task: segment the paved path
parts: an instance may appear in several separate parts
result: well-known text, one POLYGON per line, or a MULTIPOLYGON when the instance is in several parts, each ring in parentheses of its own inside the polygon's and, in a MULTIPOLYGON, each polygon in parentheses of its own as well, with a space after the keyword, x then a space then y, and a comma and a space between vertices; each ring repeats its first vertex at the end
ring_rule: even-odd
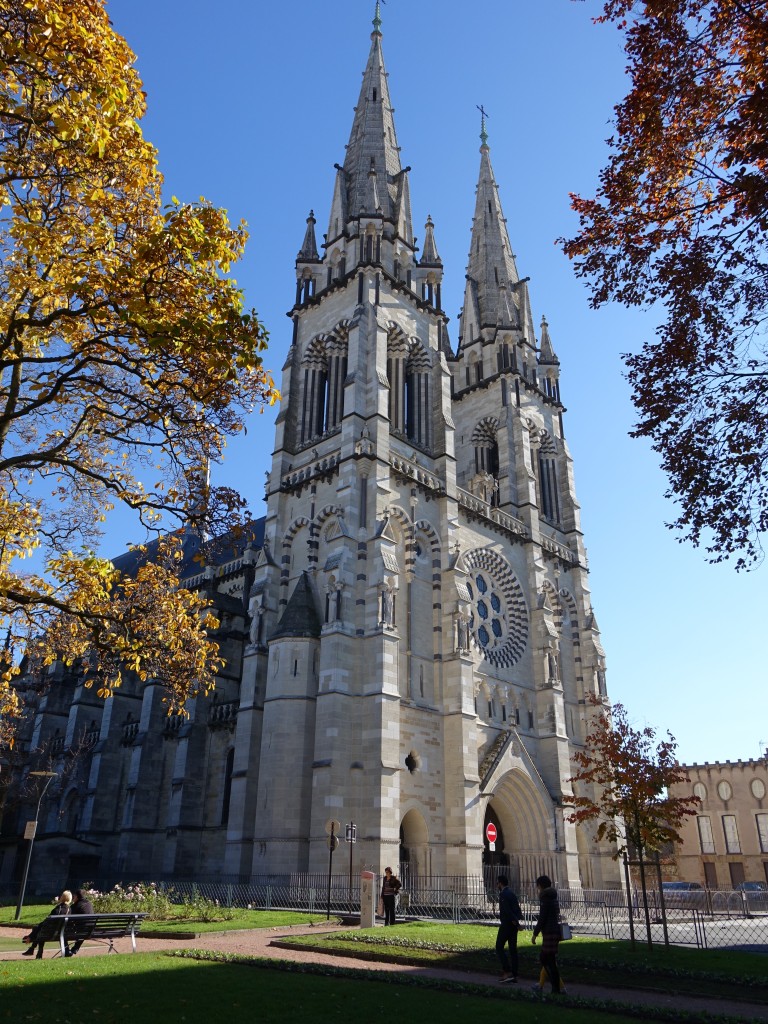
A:
MULTIPOLYGON (((498 983, 495 978, 488 975, 398 964, 363 961, 343 956, 296 949, 289 950, 275 945, 282 937, 300 935, 317 936, 324 933, 346 930, 344 926, 323 925, 205 933, 194 939, 162 939, 139 935, 138 948, 143 952, 179 949, 204 949, 304 963, 323 963, 355 970, 394 972, 496 987, 498 983)), ((579 983, 577 979, 567 977, 568 994, 589 999, 610 1000, 638 1005, 662 1007, 687 1011, 723 1015, 751 1022, 768 1021, 768 1006, 739 1002, 651 992, 599 987, 579 983)), ((78 956, 104 955, 103 948, 85 945, 78 956)), ((0 960, 21 959, 21 950, 0 952, 0 960)), ((131 953, 130 939, 116 940, 116 946, 120 952, 131 953)), ((521 987, 530 986, 535 979, 521 978, 521 987)), ((46 949, 46 960, 54 950, 51 944, 46 949)), ((3 928, 3 935, 10 937, 13 931, 3 928)), ((24 930, 20 928, 18 935, 20 941, 24 930)))

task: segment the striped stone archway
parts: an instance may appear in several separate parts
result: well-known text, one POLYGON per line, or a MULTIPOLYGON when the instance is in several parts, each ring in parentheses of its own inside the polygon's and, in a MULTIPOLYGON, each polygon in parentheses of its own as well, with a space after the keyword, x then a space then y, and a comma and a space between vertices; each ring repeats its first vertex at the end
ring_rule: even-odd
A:
POLYGON ((504 838, 504 849, 497 852, 509 858, 509 875, 516 886, 532 886, 537 875, 548 874, 556 878, 558 860, 554 805, 542 782, 529 775, 522 767, 513 767, 498 780, 489 801, 491 816, 500 828, 504 838))

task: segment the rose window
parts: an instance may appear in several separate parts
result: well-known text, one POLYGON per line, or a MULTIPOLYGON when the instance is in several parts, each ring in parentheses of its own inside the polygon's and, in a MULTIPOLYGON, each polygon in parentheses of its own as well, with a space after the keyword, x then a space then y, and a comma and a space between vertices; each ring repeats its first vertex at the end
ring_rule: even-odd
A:
POLYGON ((521 656, 527 643, 528 625, 528 614, 521 587, 508 563, 498 553, 485 549, 478 549, 467 553, 464 560, 468 575, 466 586, 471 604, 469 626, 474 643, 488 661, 498 666, 514 664, 521 656))

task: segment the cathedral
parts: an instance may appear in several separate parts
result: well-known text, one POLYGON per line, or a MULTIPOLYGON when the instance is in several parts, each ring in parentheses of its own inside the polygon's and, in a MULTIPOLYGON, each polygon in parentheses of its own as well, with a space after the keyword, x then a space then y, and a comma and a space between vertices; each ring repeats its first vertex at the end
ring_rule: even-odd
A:
MULTIPOLYGON (((28 771, 35 753, 57 772, 41 811, 34 858, 37 876, 69 880, 286 876, 327 870, 329 823, 356 827, 355 869, 397 865, 408 879, 481 875, 485 865, 502 865, 519 886, 546 872, 562 886, 607 888, 620 885, 612 853, 566 820, 573 752, 585 742, 588 696, 605 694, 605 663, 592 603, 571 458, 565 438, 559 363, 546 320, 536 327, 528 285, 513 256, 483 120, 465 292, 455 343, 449 338, 437 230, 429 216, 417 248, 409 192, 409 171, 400 158, 377 9, 369 52, 343 162, 339 164, 321 243, 310 211, 296 261, 291 343, 284 369, 264 515, 249 536, 203 565, 193 560, 197 538, 187 537, 188 586, 207 592, 220 620, 218 635, 227 663, 213 694, 190 701, 188 717, 167 718, 159 686, 128 681, 106 703, 73 672, 54 665, 43 680, 22 675, 19 686, 30 713, 14 771, 28 771)), ((18 876, 28 810, 7 805, 0 832, 0 884, 18 876)), ((115 563, 130 572, 130 554, 115 563)))

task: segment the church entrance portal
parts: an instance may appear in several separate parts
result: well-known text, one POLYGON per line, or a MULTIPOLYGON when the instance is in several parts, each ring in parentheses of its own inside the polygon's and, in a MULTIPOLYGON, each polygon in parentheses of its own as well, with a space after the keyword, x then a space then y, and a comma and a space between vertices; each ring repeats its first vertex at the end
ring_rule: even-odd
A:
POLYGON ((409 810, 403 817, 400 828, 400 866, 401 880, 405 886, 411 884, 417 878, 425 878, 431 874, 431 861, 428 832, 425 820, 417 810, 409 810))

